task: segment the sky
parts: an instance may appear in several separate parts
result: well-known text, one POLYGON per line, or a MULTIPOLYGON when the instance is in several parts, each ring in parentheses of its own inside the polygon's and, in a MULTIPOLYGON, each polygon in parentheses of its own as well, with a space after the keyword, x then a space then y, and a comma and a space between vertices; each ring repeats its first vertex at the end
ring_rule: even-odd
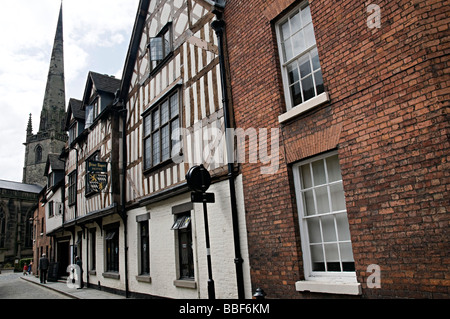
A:
MULTIPOLYGON (((0 180, 5 180, 21 182, 25 155, 26 130, 30 112, 32 115, 33 133, 37 134, 52 50, 56 30, 61 0, 17 0, 11 1, 1 0, 0 5, 0 180)), ((82 99, 88 73, 90 71, 111 75, 121 78, 138 6, 139 0, 63 0, 64 53, 66 96, 66 108, 70 98, 82 99)))

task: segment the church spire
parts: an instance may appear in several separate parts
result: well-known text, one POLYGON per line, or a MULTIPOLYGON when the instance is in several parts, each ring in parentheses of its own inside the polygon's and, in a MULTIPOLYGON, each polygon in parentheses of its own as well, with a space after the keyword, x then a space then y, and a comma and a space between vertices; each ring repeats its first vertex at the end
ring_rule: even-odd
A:
POLYGON ((32 115, 30 112, 29 117, 27 128, 27 136, 29 136, 33 134, 32 121, 32 115))
POLYGON ((62 2, 61 4, 58 21, 50 64, 47 81, 40 121, 39 132, 45 132, 54 131, 58 133, 62 133, 65 114, 65 89, 63 39, 63 25, 62 2))
POLYGON ((30 184, 35 184, 43 186, 47 183, 47 179, 44 175, 46 166, 46 162, 49 154, 60 154, 67 141, 67 134, 64 129, 65 119, 66 114, 65 109, 65 88, 64 69, 63 46, 63 25, 62 2, 61 3, 58 20, 49 69, 40 120, 39 129, 37 133, 33 134, 32 122, 30 117, 27 128, 27 135, 25 144, 25 157, 23 173, 23 183, 30 184))

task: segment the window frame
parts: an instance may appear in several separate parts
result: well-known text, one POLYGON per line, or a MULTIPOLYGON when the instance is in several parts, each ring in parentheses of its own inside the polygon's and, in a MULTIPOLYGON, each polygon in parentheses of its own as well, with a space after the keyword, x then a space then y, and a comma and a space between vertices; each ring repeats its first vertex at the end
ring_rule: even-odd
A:
POLYGON ((117 222, 117 224, 109 225, 104 227, 104 243, 105 251, 104 249, 105 257, 105 265, 104 265, 106 273, 119 273, 120 269, 120 226, 117 222), (113 254, 116 247, 117 249, 117 254, 113 254), (110 253, 108 253, 108 249, 110 249, 110 253))
MULTIPOLYGON (((318 188, 327 187, 327 195, 328 203, 332 203, 330 196, 330 185, 336 185, 342 182, 342 174, 340 175, 341 179, 333 182, 329 182, 326 164, 326 159, 338 155, 338 151, 332 151, 294 164, 292 168, 294 177, 295 191, 298 213, 303 260, 305 277, 305 280, 316 281, 325 281, 355 283, 357 282, 356 274, 356 270, 350 271, 343 271, 343 268, 339 271, 314 271, 313 269, 310 244, 311 245, 307 221, 308 217, 305 211, 304 202, 302 198, 302 192, 306 192, 302 185, 302 178, 301 167, 319 161, 325 161, 324 167, 326 176, 326 180, 325 184, 315 185, 310 188, 318 188)), ((336 216, 338 214, 345 214, 346 220, 348 225, 347 209, 346 208, 338 211, 321 214, 316 212, 312 217, 336 216)), ((337 232, 336 247, 343 243, 349 243, 352 245, 351 239, 339 241, 336 220, 333 228, 337 232)), ((326 241, 322 237, 321 242, 316 244, 321 244, 323 249, 324 244, 332 242, 326 241)), ((338 248, 339 263, 343 262, 338 248)), ((322 223, 320 220, 321 237, 323 235, 322 223)), ((325 270, 326 268, 326 256, 323 256, 325 270)), ((314 203, 317 207, 316 199, 317 195, 314 195, 314 203)), ((353 249, 351 248, 353 263, 354 263, 353 249)), ((348 229, 349 235, 350 230, 348 229)))
POLYGON ((76 204, 77 200, 77 170, 75 170, 69 174, 68 177, 68 203, 69 207, 73 206, 76 204))
POLYGON ((6 237, 7 229, 7 218, 6 213, 2 206, 0 206, 0 249, 6 248, 7 236, 6 237))
POLYGON ((48 217, 49 219, 54 217, 55 215, 55 210, 54 203, 55 205, 54 201, 50 201, 48 204, 48 217))
POLYGON ((89 265, 90 269, 88 270, 92 271, 96 271, 96 256, 97 252, 96 233, 96 228, 91 228, 93 229, 89 229, 89 231, 88 235, 90 240, 89 245, 90 263, 89 265))
POLYGON ((138 222, 139 236, 139 276, 150 276, 150 226, 148 220, 138 222), (144 241, 147 246, 146 253, 143 247, 144 241), (146 227, 146 234, 143 234, 143 227, 146 227))
MULTIPOLYGON (((282 79, 283 89, 285 97, 286 109, 285 116, 280 116, 279 120, 281 123, 295 116, 330 100, 327 91, 326 93, 323 77, 322 67, 320 64, 320 56, 319 59, 319 68, 314 70, 311 53, 318 48, 314 31, 314 21, 310 22, 314 36, 314 43, 307 48, 305 43, 305 48, 299 53, 298 53, 287 60, 285 58, 281 27, 294 16, 297 12, 301 14, 301 11, 311 5, 306 0, 287 13, 275 23, 275 29, 277 41, 282 79), (301 85, 302 80, 308 77, 311 76, 314 92, 314 96, 306 100, 304 99, 303 92, 301 85), (300 71, 300 66, 298 63, 303 57, 308 57, 310 62, 310 72, 304 77, 301 76, 300 71), (290 85, 288 67, 294 63, 297 63, 298 79, 293 85, 290 85), (294 105, 293 98, 291 92, 291 86, 295 86, 295 83, 299 83, 300 87, 300 94, 302 102, 294 105), (318 93, 315 75, 320 72, 322 79, 323 92, 318 93), (290 113, 287 118, 286 113, 290 113)), ((306 26, 302 26, 294 35, 302 31, 306 26)), ((289 40, 294 36, 291 33, 289 40)))
POLYGON ((143 151, 143 167, 144 175, 173 162, 172 157, 173 146, 177 144, 173 140, 173 134, 174 128, 173 123, 177 123, 175 128, 181 129, 181 99, 179 87, 177 85, 176 87, 150 106, 142 115, 143 131, 142 143, 143 151), (162 132, 165 127, 168 127, 169 136, 168 137, 168 158, 164 159, 163 156, 163 139, 162 132), (159 161, 155 162, 154 159, 154 139, 156 134, 158 134, 159 157, 159 161), (168 103, 168 118, 166 122, 162 123, 161 109, 166 102, 168 103), (178 106, 176 115, 172 115, 172 98, 176 96, 176 101, 178 106), (156 111, 158 114, 158 121, 159 123, 157 128, 154 127, 154 120, 153 116, 156 111), (150 128, 147 132, 147 123, 149 123, 150 128), (147 147, 147 142, 150 142, 150 147, 147 147))
POLYGON ((176 214, 174 223, 170 230, 176 231, 176 242, 178 254, 177 259, 178 270, 177 275, 177 280, 195 281, 195 267, 194 244, 194 240, 192 228, 192 217, 191 212, 186 211, 176 214), (187 235, 187 241, 190 246, 187 246, 187 260, 184 260, 182 245, 183 247, 183 238, 185 240, 187 235), (187 276, 183 274, 183 269, 186 268, 182 265, 187 265, 187 276))
POLYGON ((172 22, 169 22, 161 29, 155 37, 149 37, 147 46, 148 50, 148 56, 149 64, 150 76, 152 76, 158 72, 161 68, 173 55, 173 49, 174 47, 172 22), (153 60, 152 55, 152 44, 151 46, 152 39, 161 38, 163 45, 165 38, 167 34, 169 40, 168 49, 166 45, 162 46, 162 59, 158 60, 153 60))

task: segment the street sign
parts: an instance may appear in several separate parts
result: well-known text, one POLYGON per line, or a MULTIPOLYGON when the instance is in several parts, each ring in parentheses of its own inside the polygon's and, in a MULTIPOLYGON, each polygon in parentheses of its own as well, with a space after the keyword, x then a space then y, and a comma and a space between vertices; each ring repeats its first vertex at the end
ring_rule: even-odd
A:
POLYGON ((213 193, 204 193, 192 192, 191 195, 191 202, 200 203, 215 203, 215 194, 213 193))
POLYGON ((211 183, 211 177, 209 173, 204 167, 205 166, 201 165, 199 166, 194 166, 190 169, 186 175, 186 177, 187 183, 190 189, 196 192, 203 193, 205 193, 208 188, 210 187, 211 183))
POLYGON ((91 173, 107 173, 108 162, 90 161, 88 161, 87 164, 87 171, 91 173))

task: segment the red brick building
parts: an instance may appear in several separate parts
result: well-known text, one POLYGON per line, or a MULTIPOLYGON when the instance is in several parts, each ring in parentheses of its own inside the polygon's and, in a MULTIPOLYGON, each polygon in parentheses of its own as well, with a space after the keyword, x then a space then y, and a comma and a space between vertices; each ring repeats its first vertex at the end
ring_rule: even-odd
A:
MULTIPOLYGON (((260 170, 265 164, 244 163, 242 167, 252 282, 252 288, 262 287, 269 298, 310 298, 336 296, 374 298, 450 298, 449 218, 450 158, 449 145, 449 24, 450 8, 444 2, 436 0, 372 1, 335 1, 249 0, 245 1, 227 1, 224 18, 226 24, 227 48, 235 126, 239 128, 276 128, 280 129, 279 170, 274 174, 263 175, 260 170)), ((246 154, 258 147, 247 142, 246 154)))
POLYGON ((44 188, 39 195, 39 201, 32 220, 33 226, 33 262, 32 271, 34 275, 39 275, 38 264, 39 266, 39 259, 43 256, 41 255, 45 253, 48 258, 53 261, 54 257, 53 255, 52 242, 52 238, 47 236, 46 225, 46 212, 45 207, 43 203, 47 191, 47 187, 44 188))

